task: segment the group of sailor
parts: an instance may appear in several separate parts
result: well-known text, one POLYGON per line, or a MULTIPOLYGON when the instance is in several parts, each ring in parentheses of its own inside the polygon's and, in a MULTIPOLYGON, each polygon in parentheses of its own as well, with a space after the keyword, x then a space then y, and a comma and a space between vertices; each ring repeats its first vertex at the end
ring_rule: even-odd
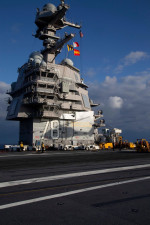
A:
MULTIPOLYGON (((41 150, 41 152, 44 152, 45 148, 45 146, 43 142, 41 144, 41 148, 36 148, 36 150, 41 150)), ((22 141, 20 143, 20 151, 23 151, 24 149, 24 145, 22 141)), ((36 146, 35 145, 35 147, 36 147, 36 146)), ((39 147, 39 146, 38 145, 38 147, 39 147)))

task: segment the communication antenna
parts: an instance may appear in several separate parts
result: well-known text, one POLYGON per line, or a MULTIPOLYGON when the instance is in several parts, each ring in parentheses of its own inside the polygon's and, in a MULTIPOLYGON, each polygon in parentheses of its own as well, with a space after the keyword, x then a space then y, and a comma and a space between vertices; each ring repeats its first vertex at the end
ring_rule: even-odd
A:
POLYGON ((59 0, 61 1, 61 5, 64 5, 65 4, 65 0, 59 0))

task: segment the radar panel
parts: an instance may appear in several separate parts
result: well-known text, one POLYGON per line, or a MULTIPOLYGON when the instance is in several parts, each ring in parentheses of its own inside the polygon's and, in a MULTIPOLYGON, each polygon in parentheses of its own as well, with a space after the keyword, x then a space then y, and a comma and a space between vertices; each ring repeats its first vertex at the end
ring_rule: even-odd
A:
POLYGON ((82 96, 85 108, 90 108, 90 106, 89 99, 87 95, 82 94, 82 96))
POLYGON ((11 104, 9 114, 11 116, 15 114, 15 111, 18 103, 18 99, 14 99, 11 104))

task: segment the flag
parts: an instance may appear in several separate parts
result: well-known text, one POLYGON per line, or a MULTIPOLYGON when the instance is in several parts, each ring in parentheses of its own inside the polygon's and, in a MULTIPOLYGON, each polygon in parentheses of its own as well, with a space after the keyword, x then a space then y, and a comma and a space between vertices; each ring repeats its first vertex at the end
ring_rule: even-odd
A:
POLYGON ((77 42, 73 42, 73 46, 74 48, 79 47, 79 43, 77 42))
POLYGON ((80 37, 83 38, 83 34, 81 30, 80 31, 80 37))
POLYGON ((68 51, 70 51, 74 50, 73 46, 71 45, 67 45, 68 51))
POLYGON ((80 56, 80 51, 75 49, 74 50, 74 55, 76 56, 80 56))

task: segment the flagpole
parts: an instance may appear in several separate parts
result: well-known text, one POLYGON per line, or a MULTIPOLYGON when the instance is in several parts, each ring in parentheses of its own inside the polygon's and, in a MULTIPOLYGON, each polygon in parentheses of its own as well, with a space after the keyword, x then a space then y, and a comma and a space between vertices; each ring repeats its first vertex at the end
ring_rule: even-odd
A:
POLYGON ((70 51, 67 51, 66 58, 68 58, 69 52, 70 51))
POLYGON ((80 44, 81 54, 80 59, 80 63, 81 73, 80 71, 81 75, 82 80, 83 78, 83 73, 82 75, 83 71, 83 60, 82 56, 83 50, 82 42, 83 34, 81 30, 80 30, 79 34, 80 32, 80 44))

